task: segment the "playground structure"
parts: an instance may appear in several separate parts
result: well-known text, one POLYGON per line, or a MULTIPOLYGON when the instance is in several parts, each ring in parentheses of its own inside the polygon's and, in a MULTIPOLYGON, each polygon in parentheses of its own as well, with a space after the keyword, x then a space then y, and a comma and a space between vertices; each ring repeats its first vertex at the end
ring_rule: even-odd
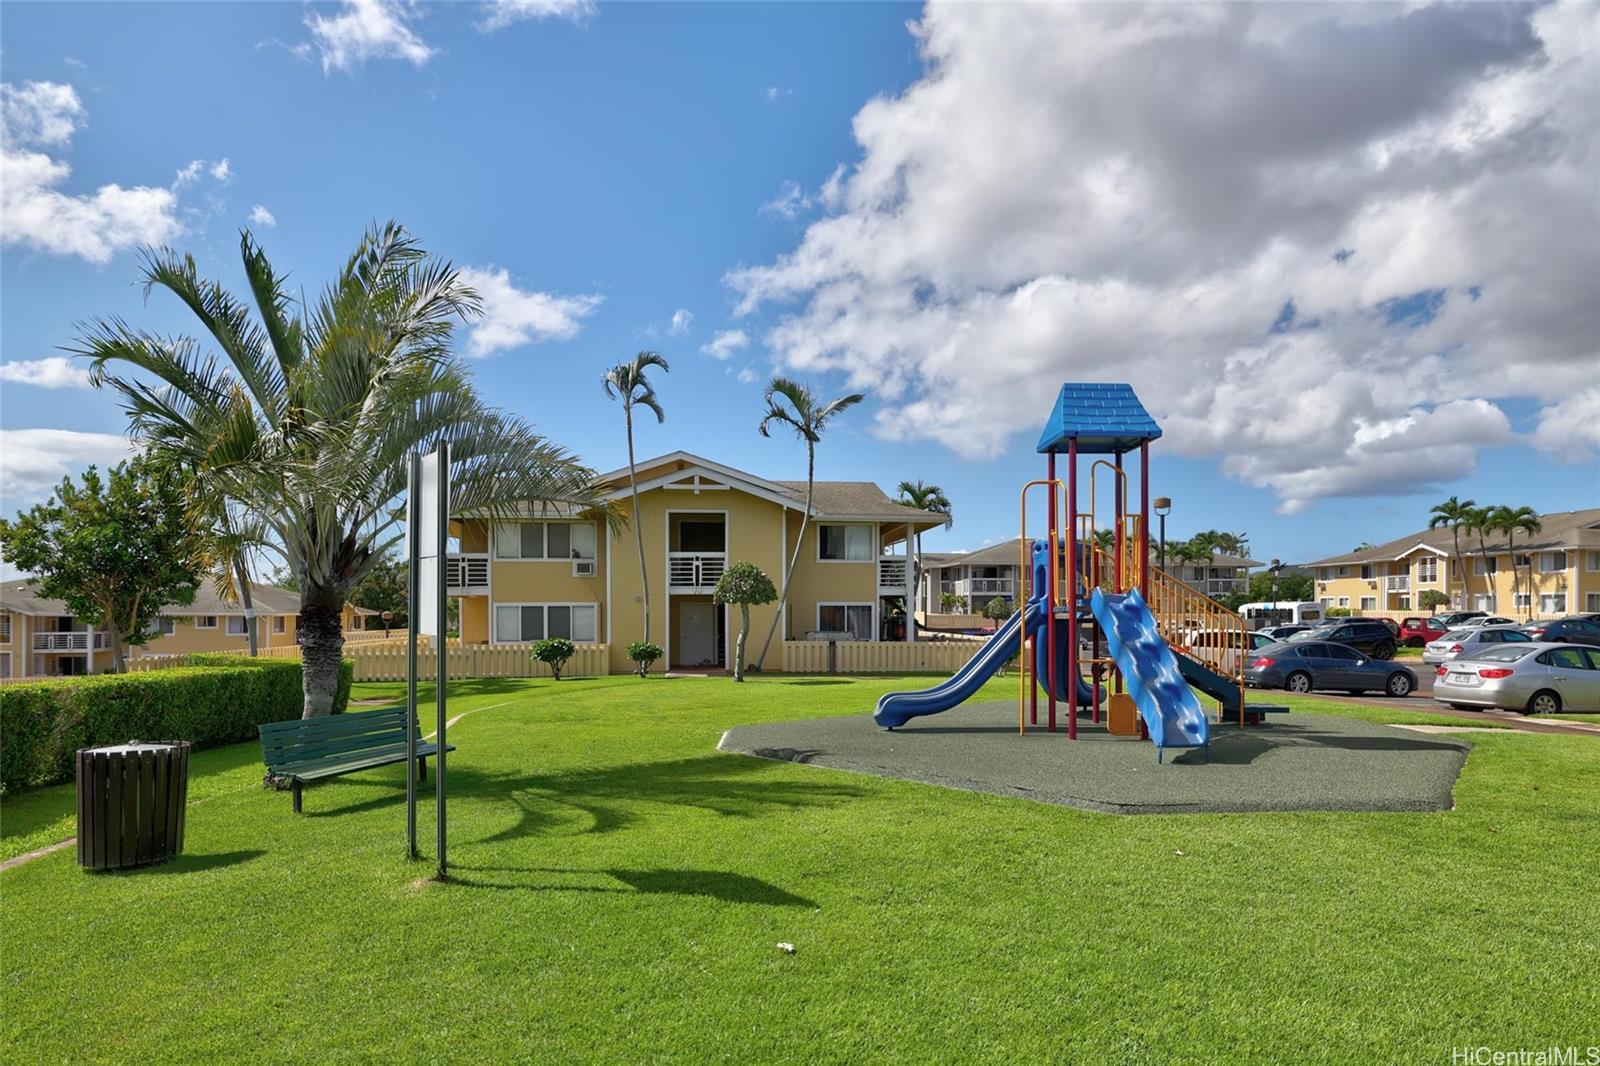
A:
POLYGON ((878 725, 892 730, 919 716, 941 712, 964 701, 1013 657, 1021 658, 1018 732, 1039 724, 1039 689, 1045 692, 1047 730, 1058 729, 1058 705, 1064 700, 1067 733, 1076 740, 1080 710, 1099 724, 1105 702, 1110 732, 1151 739, 1161 760, 1167 748, 1208 748, 1212 722, 1193 690, 1198 689, 1217 702, 1218 721, 1233 719, 1241 726, 1279 708, 1245 704, 1242 671, 1251 645, 1248 624, 1237 614, 1151 564, 1149 545, 1149 446, 1163 434, 1126 383, 1064 383, 1035 450, 1047 457, 1046 475, 1021 487, 1019 540, 1021 606, 967 665, 945 682, 921 692, 887 693, 873 715, 878 725), (1043 497, 1044 538, 1029 539, 1029 504, 1043 497), (1101 475, 1110 478, 1111 521, 1100 525, 1101 475), (1135 510, 1125 456, 1138 455, 1137 506, 1135 510), (1090 458, 1087 499, 1080 499, 1080 459, 1090 458), (1065 480, 1058 476, 1058 457, 1065 456, 1065 480), (1089 654, 1081 654, 1081 636, 1088 634, 1089 654), (1108 681, 1116 691, 1106 700, 1108 681))

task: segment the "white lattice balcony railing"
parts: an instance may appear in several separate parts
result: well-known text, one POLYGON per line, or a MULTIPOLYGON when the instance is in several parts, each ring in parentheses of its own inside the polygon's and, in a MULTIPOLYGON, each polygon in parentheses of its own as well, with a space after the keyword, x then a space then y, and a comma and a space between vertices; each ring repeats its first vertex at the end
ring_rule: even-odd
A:
POLYGON ((885 557, 878 559, 878 588, 883 589, 891 589, 902 593, 906 587, 907 577, 907 559, 902 556, 885 557))
POLYGON ((1410 579, 1409 575, 1392 575, 1385 578, 1385 588, 1387 592, 1406 591, 1410 590, 1410 579))
POLYGON ((446 576, 447 592, 452 595, 471 594, 487 594, 489 587, 490 560, 487 553, 456 553, 448 555, 446 563, 446 576))
POLYGON ((710 591, 716 584, 727 566, 727 552, 668 552, 668 575, 669 589, 677 591, 710 591))
MULTIPOLYGON (((33 651, 90 651, 90 634, 86 631, 68 631, 66 632, 42 632, 33 634, 33 651)), ((106 633, 96 631, 93 635, 92 646, 94 650, 103 650, 109 646, 106 633)))
POLYGON ((998 595, 1007 596, 1013 594, 1013 581, 1008 578, 1003 579, 991 578, 972 578, 960 583, 964 586, 958 591, 970 595, 998 595))

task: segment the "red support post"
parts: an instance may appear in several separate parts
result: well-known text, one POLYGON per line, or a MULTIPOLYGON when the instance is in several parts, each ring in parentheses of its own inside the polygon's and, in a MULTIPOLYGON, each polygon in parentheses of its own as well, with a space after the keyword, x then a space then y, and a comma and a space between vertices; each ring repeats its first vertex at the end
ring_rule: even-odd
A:
POLYGON ((1080 675, 1077 666, 1078 555, 1077 534, 1077 452, 1075 439, 1070 439, 1068 453, 1067 521, 1065 558, 1066 562, 1067 597, 1069 606, 1067 621, 1067 661, 1065 665, 1068 671, 1067 709, 1069 738, 1076 739, 1076 724, 1078 708, 1077 691, 1077 680, 1080 675))
POLYGON ((1047 492, 1048 524, 1047 545, 1049 556, 1047 575, 1046 657, 1048 693, 1048 730, 1056 731, 1056 709, 1057 675, 1055 625, 1055 606, 1058 599, 1056 546, 1058 542, 1058 498, 1055 484, 1056 470, 1056 455, 1052 452, 1047 455, 1047 492))
POLYGON ((1140 447, 1140 459, 1141 499, 1139 551, 1140 565, 1140 585, 1141 595, 1148 601, 1151 595, 1149 565, 1149 509, 1150 505, 1149 486, 1149 441, 1142 441, 1140 447))
MULTIPOLYGON (((1125 569, 1126 541, 1125 513, 1126 507, 1126 496, 1123 454, 1119 451, 1115 456, 1116 477, 1114 479, 1115 532, 1114 541, 1115 561, 1114 568, 1114 584, 1117 593, 1125 593, 1127 589, 1125 569)), ((1122 674, 1119 670, 1116 681, 1116 691, 1119 695, 1124 691, 1122 674)))

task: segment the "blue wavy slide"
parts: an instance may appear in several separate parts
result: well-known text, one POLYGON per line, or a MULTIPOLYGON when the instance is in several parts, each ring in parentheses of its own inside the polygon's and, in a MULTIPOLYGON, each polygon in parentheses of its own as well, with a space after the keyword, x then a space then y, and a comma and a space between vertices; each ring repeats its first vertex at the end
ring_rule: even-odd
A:
POLYGON ((1137 589, 1122 595, 1108 595, 1098 588, 1091 593, 1090 607, 1158 752, 1158 763, 1166 748, 1209 748, 1209 720, 1183 675, 1177 657, 1161 637, 1149 608, 1137 589))
MULTIPOLYGON (((916 717, 942 712, 967 700, 1017 652, 1019 643, 1018 626, 1025 626, 1027 635, 1032 636, 1045 625, 1047 617, 1042 601, 1028 601, 1020 611, 1014 613, 984 644, 978 654, 948 679, 935 686, 921 691, 887 693, 879 699, 874 715, 875 724, 887 729, 893 729, 916 717)), ((1080 705, 1087 706, 1093 698, 1092 689, 1079 677, 1078 682, 1078 698, 1080 705)), ((1064 698, 1066 677, 1058 677, 1058 698, 1064 698)), ((1064 640, 1065 627, 1058 622, 1058 645, 1064 640)))

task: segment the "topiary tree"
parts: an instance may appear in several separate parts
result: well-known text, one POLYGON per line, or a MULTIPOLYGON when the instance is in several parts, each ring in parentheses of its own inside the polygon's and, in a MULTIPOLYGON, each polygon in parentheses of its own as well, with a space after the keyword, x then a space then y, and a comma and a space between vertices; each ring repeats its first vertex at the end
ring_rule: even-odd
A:
POLYGON ((561 680, 561 671, 565 664, 576 653, 576 647, 570 640, 563 638, 546 638, 535 643, 532 650, 532 658, 549 666, 556 681, 561 680))
POLYGON ((1422 591, 1418 598, 1419 607, 1430 612, 1436 612, 1438 608, 1448 605, 1450 601, 1450 597, 1440 590, 1434 589, 1422 591))
POLYGON ((1327 609, 1326 616, 1330 618, 1344 618, 1351 617, 1352 613, 1351 609, 1347 607, 1332 607, 1327 609))
POLYGON ((636 671, 641 678, 646 676, 651 665, 662 657, 664 653, 660 645, 647 641, 636 641, 628 645, 627 652, 628 656, 636 665, 636 671))
POLYGON ((995 597, 986 603, 982 610, 982 616, 987 619, 1001 621, 1009 617, 1012 611, 1007 601, 999 597, 995 597))
POLYGON ((750 605, 773 603, 779 596, 771 579, 756 565, 747 561, 739 561, 728 567, 719 579, 713 593, 714 602, 725 604, 737 604, 741 611, 741 624, 735 647, 734 680, 741 683, 744 678, 744 649, 750 622, 750 605))

